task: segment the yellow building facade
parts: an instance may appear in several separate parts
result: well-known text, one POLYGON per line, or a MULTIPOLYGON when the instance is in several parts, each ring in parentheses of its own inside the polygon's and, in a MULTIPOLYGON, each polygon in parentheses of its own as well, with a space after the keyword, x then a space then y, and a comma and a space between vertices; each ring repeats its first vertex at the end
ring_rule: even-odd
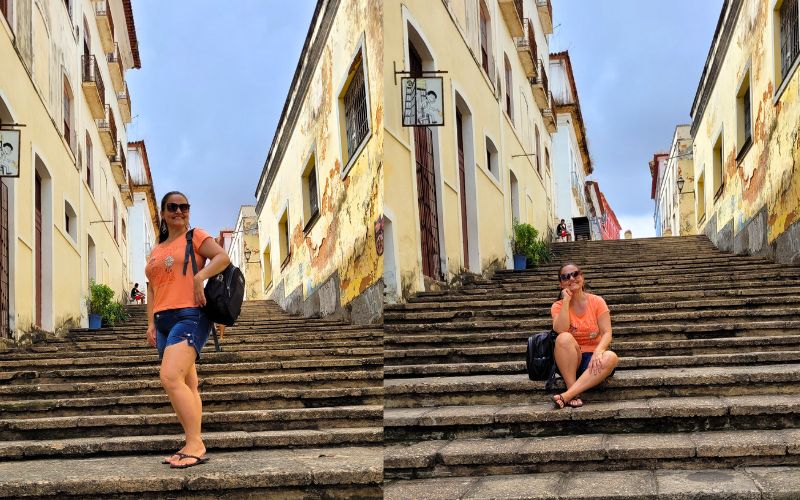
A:
POLYGON ((547 35, 552 32, 552 8, 547 0, 410 0, 406 1, 388 0, 384 2, 384 51, 386 120, 384 142, 386 164, 384 273, 387 301, 402 301, 413 293, 453 280, 463 272, 482 273, 512 265, 509 240, 513 218, 532 224, 545 236, 554 228, 552 171, 550 166, 551 136, 556 127, 551 94, 548 87, 549 55, 547 35), (402 76, 442 76, 443 126, 403 127, 402 76))
POLYGON ((273 299, 289 312, 324 316, 339 314, 359 323, 377 322, 381 319, 383 292, 382 282, 383 262, 382 253, 383 161, 382 157, 383 73, 382 0, 326 0, 318 3, 276 133, 256 191, 259 240, 264 296, 273 299))
POLYGON ((692 135, 694 146, 694 185, 696 193, 695 208, 698 232, 706 233, 721 249, 772 257, 782 262, 800 262, 800 109, 800 42, 798 38, 798 2, 787 0, 733 0, 725 2, 692 108, 692 135))
POLYGON ((86 325, 86 298, 90 279, 110 285, 123 299, 127 286, 126 208, 133 202, 125 166, 126 123, 130 121, 130 100, 124 78, 125 70, 140 67, 135 29, 125 21, 132 18, 130 1, 93 2, 88 0, 58 1, 31 0, 1 3, 0 22, 0 126, 20 130, 19 177, 2 177, 2 203, 3 261, 0 280, 4 287, 0 336, 24 339, 33 330, 58 331, 71 326, 86 325))

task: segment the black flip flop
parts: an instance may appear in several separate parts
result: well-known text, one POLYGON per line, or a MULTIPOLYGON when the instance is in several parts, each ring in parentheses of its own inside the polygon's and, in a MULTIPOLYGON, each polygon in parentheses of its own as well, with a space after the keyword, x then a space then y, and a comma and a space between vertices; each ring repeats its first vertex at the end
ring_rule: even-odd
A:
POLYGON ((169 468, 183 469, 206 463, 210 459, 207 457, 199 457, 192 455, 181 453, 175 453, 183 459, 188 458, 192 458, 196 460, 195 462, 186 464, 171 464, 169 468))
MULTIPOLYGON (((173 463, 168 460, 169 459, 165 459, 160 463, 167 465, 173 463)), ((181 454, 180 451, 178 451, 169 456, 170 459, 173 456, 178 456, 181 454)))

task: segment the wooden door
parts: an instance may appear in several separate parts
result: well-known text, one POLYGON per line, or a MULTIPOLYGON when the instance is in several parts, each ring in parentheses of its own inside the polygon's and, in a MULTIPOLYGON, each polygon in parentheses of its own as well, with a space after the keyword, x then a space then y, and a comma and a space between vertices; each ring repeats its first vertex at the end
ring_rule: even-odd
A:
MULTIPOLYGON (((416 173, 417 179, 418 211, 419 211, 420 225, 422 265, 424 275, 437 280, 443 279, 440 263, 440 252, 435 168, 433 150, 433 130, 428 127, 414 127, 416 173)), ((422 60, 418 53, 413 46, 409 46, 411 76, 416 77, 422 76, 422 60)))
POLYGON ((458 153, 458 165, 460 193, 461 216, 462 224, 462 236, 464 260, 464 268, 470 269, 469 256, 469 243, 468 234, 467 211, 466 186, 465 171, 464 149, 463 126, 462 114, 457 109, 456 114, 458 153))
POLYGON ((35 324, 40 327, 42 326, 42 294, 43 290, 42 281, 42 194, 42 182, 38 173, 35 177, 35 236, 35 311, 35 324))
POLYGON ((11 338, 10 325, 9 276, 9 251, 10 245, 8 223, 8 207, 9 201, 8 188, 4 183, 0 182, 0 338, 11 338))

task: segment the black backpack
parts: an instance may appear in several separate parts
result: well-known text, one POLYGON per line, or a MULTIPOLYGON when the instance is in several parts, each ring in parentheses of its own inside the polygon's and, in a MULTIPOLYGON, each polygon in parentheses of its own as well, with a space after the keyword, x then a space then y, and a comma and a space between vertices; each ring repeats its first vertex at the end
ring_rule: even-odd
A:
POLYGON ((554 352, 555 340, 557 336, 557 332, 551 331, 531 335, 528 339, 526 357, 526 366, 528 375, 530 380, 546 380, 545 389, 548 390, 552 388, 555 382, 555 374, 557 368, 554 357, 554 352))
MULTIPOLYGON (((208 279, 204 289, 206 301, 203 311, 211 322, 228 326, 233 326, 240 313, 245 291, 245 280, 241 270, 230 263, 222 272, 208 279)), ((186 274, 188 262, 191 261, 193 274, 198 272, 192 240, 193 236, 193 229, 186 232, 186 252, 182 274, 186 274)), ((220 350, 215 327, 213 331, 216 350, 220 350)))

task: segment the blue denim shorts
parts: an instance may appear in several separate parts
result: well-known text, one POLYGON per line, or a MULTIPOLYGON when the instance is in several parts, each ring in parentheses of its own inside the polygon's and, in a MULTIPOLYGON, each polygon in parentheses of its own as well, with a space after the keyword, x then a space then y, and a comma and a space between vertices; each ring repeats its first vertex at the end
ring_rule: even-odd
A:
MULTIPOLYGON (((581 356, 581 361, 577 369, 576 375, 576 379, 580 377, 589 367, 591 360, 593 356, 593 352, 583 352, 581 356)), ((614 369, 609 376, 610 377, 615 374, 616 369, 614 369)), ((556 368, 556 369, 560 375, 560 371, 556 368)))
POLYGON ((211 323, 199 307, 185 308, 166 310, 155 313, 154 318, 157 331, 156 338, 156 345, 159 355, 159 359, 163 359, 165 347, 185 341, 196 350, 198 360, 201 351, 208 339, 211 329, 211 323))

